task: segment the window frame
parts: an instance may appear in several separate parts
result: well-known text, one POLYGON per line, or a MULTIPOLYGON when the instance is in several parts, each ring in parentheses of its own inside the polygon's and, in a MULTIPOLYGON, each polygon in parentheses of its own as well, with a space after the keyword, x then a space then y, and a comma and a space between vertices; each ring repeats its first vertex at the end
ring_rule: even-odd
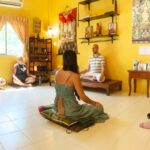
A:
POLYGON ((4 33, 5 31, 4 35, 5 36, 4 39, 5 44, 4 42, 5 46, 4 53, 1 53, 0 51, 0 57, 1 55, 10 56, 20 56, 20 53, 22 53, 22 57, 23 55, 23 47, 22 48, 22 52, 18 53, 17 55, 17 53, 11 54, 9 54, 8 45, 8 24, 11 26, 18 39, 22 44, 22 46, 24 46, 24 45, 20 39, 19 38, 17 34, 13 28, 13 26, 8 22, 10 21, 5 21, 7 22, 3 25, 2 30, 4 27, 4 33))

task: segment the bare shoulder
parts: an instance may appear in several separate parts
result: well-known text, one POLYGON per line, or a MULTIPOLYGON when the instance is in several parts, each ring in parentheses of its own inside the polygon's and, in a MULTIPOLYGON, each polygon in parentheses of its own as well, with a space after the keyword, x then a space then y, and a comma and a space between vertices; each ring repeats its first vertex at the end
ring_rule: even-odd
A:
POLYGON ((72 78, 75 80, 79 80, 80 79, 80 75, 77 73, 72 72, 72 78))
POLYGON ((14 63, 14 67, 17 67, 18 66, 17 62, 15 65, 14 63))
POLYGON ((58 75, 58 72, 60 74, 62 70, 63 69, 58 69, 53 73, 56 75, 58 75))

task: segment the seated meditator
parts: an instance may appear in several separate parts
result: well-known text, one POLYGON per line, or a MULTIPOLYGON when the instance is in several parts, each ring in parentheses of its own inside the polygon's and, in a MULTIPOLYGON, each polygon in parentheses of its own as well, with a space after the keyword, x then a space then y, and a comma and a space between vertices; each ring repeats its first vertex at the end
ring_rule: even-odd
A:
MULTIPOLYGON (((150 121, 148 121, 140 123, 140 125, 139 125, 141 128, 150 129, 150 121)), ((148 119, 150 119, 150 113, 147 114, 148 119)))
POLYGON ((86 96, 84 92, 81 84, 80 77, 78 70, 77 57, 75 52, 71 50, 67 50, 63 55, 63 68, 59 69, 58 70, 55 76, 55 85, 56 95, 53 108, 54 112, 63 117, 67 117, 72 119, 74 120, 78 120, 81 118, 90 117, 90 116, 94 118, 95 120, 95 122, 102 122, 108 119, 108 115, 105 113, 104 112, 103 107, 101 103, 97 101, 95 101, 86 96), (75 93, 77 93, 76 95, 86 103, 84 104, 79 104, 76 98, 75 93))
POLYGON ((28 87, 32 86, 32 83, 34 83, 36 79, 36 76, 30 74, 23 60, 23 57, 19 57, 17 58, 17 62, 14 66, 13 71, 13 83, 17 85, 22 86, 28 87))
POLYGON ((89 68, 85 70, 80 72, 80 78, 83 79, 89 80, 93 81, 104 82, 105 78, 104 72, 105 70, 105 61, 104 56, 100 55, 99 52, 99 46, 96 44, 94 44, 92 48, 93 55, 89 58, 88 67, 89 68))
POLYGON ((4 78, 0 77, 0 89, 3 89, 6 84, 6 80, 4 78))

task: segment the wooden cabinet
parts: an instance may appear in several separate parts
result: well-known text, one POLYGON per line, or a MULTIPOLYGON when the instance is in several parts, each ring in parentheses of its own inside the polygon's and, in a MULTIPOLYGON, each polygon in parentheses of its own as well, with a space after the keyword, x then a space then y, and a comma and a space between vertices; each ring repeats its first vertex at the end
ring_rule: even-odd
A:
POLYGON ((37 76, 37 80, 39 80, 39 79, 43 82, 48 82, 50 78, 50 73, 52 70, 52 39, 39 39, 32 37, 30 37, 29 40, 29 69, 30 73, 35 75, 37 76))
MULTIPOLYGON (((88 24, 88 26, 90 26, 90 22, 96 20, 107 18, 111 18, 111 23, 114 23, 114 17, 119 15, 117 11, 117 0, 112 0, 112 3, 114 7, 114 10, 110 11, 107 11, 103 14, 101 14, 94 16, 87 15, 87 16, 81 19, 80 18, 80 5, 88 5, 88 8, 90 12, 90 7, 91 3, 97 2, 100 0, 85 0, 78 3, 78 25, 80 24, 79 22, 87 22, 88 24)), ((117 33, 113 34, 109 34, 109 31, 108 34, 102 34, 97 36, 85 37, 85 36, 80 38, 78 38, 82 40, 81 43, 90 43, 99 42, 112 41, 113 44, 113 41, 117 39, 118 37, 117 33)), ((106 2, 104 0, 102 1, 106 2)))

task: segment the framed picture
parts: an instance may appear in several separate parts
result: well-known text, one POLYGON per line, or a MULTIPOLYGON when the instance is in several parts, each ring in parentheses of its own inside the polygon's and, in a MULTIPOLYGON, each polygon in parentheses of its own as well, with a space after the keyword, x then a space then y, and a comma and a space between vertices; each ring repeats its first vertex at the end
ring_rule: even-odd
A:
POLYGON ((39 18, 35 17, 34 19, 33 17, 33 32, 36 33, 40 33, 41 31, 41 20, 39 18))
POLYGON ((59 14, 59 39, 58 54, 62 54, 67 50, 72 50, 76 52, 77 54, 77 42, 76 35, 77 37, 76 24, 77 8, 75 8, 70 10, 59 14))
POLYGON ((109 23, 108 26, 108 33, 109 35, 113 35, 117 34, 117 30, 116 32, 117 28, 117 24, 112 22, 113 23, 109 23))
POLYGON ((85 37, 88 38, 92 37, 93 35, 93 26, 87 26, 85 29, 85 37))

